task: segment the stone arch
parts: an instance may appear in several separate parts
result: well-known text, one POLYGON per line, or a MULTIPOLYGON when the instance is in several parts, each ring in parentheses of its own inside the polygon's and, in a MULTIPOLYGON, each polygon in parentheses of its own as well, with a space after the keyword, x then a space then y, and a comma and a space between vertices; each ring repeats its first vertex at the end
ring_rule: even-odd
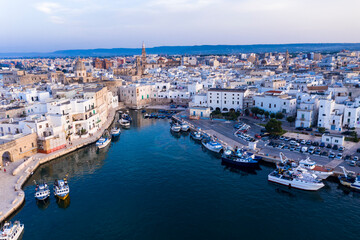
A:
POLYGON ((230 108, 230 112, 235 112, 235 109, 234 108, 230 108))
POLYGON ((217 106, 215 110, 217 111, 221 111, 222 110, 218 107, 217 106))
POLYGON ((228 112, 229 111, 228 108, 223 108, 224 113, 225 112, 228 112))
POLYGON ((12 162, 12 157, 9 151, 5 151, 4 153, 3 151, 2 158, 2 166, 6 166, 6 163, 8 163, 12 162))
POLYGON ((210 110, 213 111, 214 110, 213 107, 210 107, 210 110))

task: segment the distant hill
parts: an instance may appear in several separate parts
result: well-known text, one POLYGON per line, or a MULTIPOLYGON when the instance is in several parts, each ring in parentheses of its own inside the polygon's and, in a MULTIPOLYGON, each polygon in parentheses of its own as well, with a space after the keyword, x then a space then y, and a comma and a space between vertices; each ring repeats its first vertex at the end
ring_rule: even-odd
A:
MULTIPOLYGON (((307 44, 269 44, 247 45, 209 45, 187 46, 163 46, 148 48, 146 50, 148 54, 177 55, 198 55, 221 54, 225 55, 230 54, 246 53, 283 52, 287 50, 292 53, 297 52, 319 52, 326 53, 337 52, 345 49, 348 50, 356 50, 360 51, 360 43, 309 43, 307 44)), ((105 57, 118 56, 141 55, 141 48, 113 48, 111 49, 99 48, 96 49, 61 50, 47 53, 0 53, 0 57, 7 57, 11 58, 18 57, 74 57, 78 56, 85 57, 105 57)))

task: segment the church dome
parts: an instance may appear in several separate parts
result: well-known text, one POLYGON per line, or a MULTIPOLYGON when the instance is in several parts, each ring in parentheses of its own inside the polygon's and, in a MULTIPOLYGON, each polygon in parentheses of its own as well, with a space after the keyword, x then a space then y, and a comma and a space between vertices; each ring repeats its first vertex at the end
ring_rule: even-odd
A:
POLYGON ((86 70, 85 66, 83 62, 79 57, 76 62, 74 67, 74 71, 86 71, 86 70))

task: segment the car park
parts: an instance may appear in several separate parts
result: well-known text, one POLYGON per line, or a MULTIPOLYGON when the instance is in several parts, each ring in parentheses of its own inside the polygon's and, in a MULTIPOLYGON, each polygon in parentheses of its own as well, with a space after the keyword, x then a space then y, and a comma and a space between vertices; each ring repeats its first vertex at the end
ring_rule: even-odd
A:
POLYGON ((321 147, 325 147, 325 143, 323 142, 321 142, 319 146, 321 147))
POLYGON ((326 148, 330 148, 331 150, 332 146, 331 143, 330 145, 329 143, 326 147, 326 148))
POLYGON ((329 155, 329 158, 335 158, 335 153, 331 152, 329 155))
POLYGON ((344 151, 344 147, 342 146, 340 146, 338 150, 341 152, 344 151))
POLYGON ((301 140, 301 144, 306 144, 306 141, 305 140, 301 140))
POLYGON ((321 152, 320 149, 316 149, 314 153, 314 155, 320 155, 321 152))
POLYGON ((338 145, 335 144, 332 149, 334 150, 338 150, 338 145))

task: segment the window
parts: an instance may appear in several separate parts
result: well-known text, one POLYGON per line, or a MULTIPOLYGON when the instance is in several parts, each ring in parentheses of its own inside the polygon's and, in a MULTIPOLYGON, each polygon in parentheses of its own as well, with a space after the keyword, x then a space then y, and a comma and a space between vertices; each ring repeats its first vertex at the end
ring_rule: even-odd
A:
POLYGON ((22 152, 22 148, 20 146, 20 152, 22 152))
POLYGON ((269 104, 269 108, 271 108, 271 104, 269 104))
POLYGON ((338 140, 335 140, 335 143, 338 143, 338 140))

